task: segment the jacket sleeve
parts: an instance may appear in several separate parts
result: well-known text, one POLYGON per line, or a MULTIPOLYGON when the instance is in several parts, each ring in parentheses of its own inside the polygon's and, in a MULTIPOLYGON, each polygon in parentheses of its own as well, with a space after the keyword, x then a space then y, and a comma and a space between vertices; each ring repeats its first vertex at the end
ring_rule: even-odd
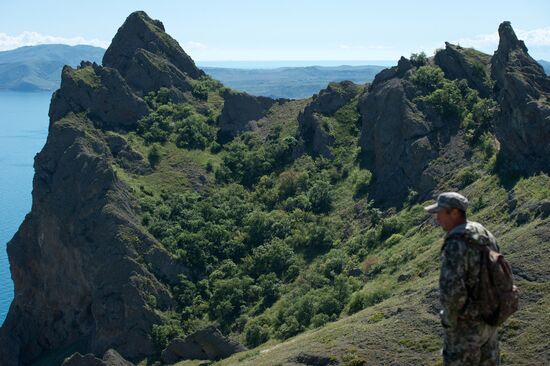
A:
POLYGON ((466 285, 467 263, 467 245, 463 240, 457 239, 448 239, 441 252, 440 257, 441 270, 440 273, 440 299, 442 307, 441 318, 443 326, 448 327, 455 327, 457 323, 457 319, 461 311, 464 307, 466 303, 468 294, 466 285))

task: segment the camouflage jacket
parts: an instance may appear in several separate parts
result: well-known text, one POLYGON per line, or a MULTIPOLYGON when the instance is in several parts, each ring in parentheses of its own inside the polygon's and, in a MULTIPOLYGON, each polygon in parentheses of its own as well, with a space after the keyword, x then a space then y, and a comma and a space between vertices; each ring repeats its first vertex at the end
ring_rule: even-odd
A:
POLYGON ((467 221, 467 223, 458 226, 447 232, 440 254, 440 300, 442 307, 441 320, 444 327, 456 327, 458 322, 462 319, 474 320, 479 319, 478 311, 472 301, 472 294, 479 280, 480 264, 480 251, 465 241, 469 239, 474 242, 489 245, 491 249, 500 252, 496 239, 490 232, 477 222, 467 221))

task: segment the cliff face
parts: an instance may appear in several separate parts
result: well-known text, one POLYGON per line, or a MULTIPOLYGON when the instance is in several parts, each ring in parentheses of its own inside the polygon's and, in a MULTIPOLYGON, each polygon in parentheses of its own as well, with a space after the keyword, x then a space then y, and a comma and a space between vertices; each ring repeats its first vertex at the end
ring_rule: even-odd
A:
POLYGON ((419 89, 411 82, 410 77, 415 69, 407 59, 402 58, 396 67, 387 70, 377 76, 359 105, 362 118, 361 143, 364 165, 374 172, 371 193, 372 198, 389 206, 399 206, 406 198, 410 190, 416 191, 425 199, 431 194, 437 183, 436 178, 442 175, 441 169, 431 169, 428 165, 445 151, 452 151, 457 153, 449 165, 441 168, 446 171, 451 170, 462 163, 464 152, 459 146, 463 144, 457 133, 459 122, 455 119, 443 120, 429 104, 419 105, 413 101, 420 93, 419 89))
POLYGON ((51 350, 62 349, 78 342, 82 350, 103 354, 112 344, 129 357, 134 357, 151 353, 153 349, 150 340, 145 336, 151 323, 159 320, 157 315, 147 307, 144 298, 146 293, 156 294, 166 307, 172 302, 168 291, 150 272, 144 264, 143 255, 154 247, 154 240, 142 232, 134 221, 134 213, 125 187, 120 185, 111 166, 113 157, 103 135, 86 118, 71 114, 52 123, 45 148, 36 156, 32 209, 17 233, 7 246, 16 295, 0 335, 1 343, 12 345, 2 348, 2 365, 28 364, 51 350))
POLYGON ((219 120, 219 139, 223 142, 228 141, 240 133, 252 130, 253 126, 252 124, 266 115, 271 107, 276 103, 283 104, 286 100, 282 99, 276 100, 267 97, 259 96, 252 96, 246 93, 233 91, 228 89, 224 91, 223 97, 224 101, 224 105, 219 120))

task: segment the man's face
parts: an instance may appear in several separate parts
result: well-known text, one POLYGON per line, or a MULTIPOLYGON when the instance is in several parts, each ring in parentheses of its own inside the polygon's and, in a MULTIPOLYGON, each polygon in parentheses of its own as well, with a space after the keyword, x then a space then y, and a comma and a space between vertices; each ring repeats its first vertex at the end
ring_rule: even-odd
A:
POLYGON ((453 214, 453 210, 443 209, 439 209, 441 210, 437 211, 436 218, 436 222, 441 226, 443 230, 448 231, 454 228, 456 219, 453 214))

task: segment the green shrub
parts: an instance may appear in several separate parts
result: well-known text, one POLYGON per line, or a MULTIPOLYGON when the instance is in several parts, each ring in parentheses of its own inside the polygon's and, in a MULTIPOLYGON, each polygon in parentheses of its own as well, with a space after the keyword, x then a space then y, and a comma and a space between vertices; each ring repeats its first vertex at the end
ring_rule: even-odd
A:
POLYGON ((444 73, 439 67, 435 66, 421 66, 412 74, 410 79, 415 85, 419 87, 424 94, 428 94, 442 87, 444 80, 444 73))
POLYGON ((181 327, 177 321, 172 319, 163 324, 153 324, 151 332, 151 337, 154 343, 159 351, 164 349, 172 339, 183 335, 183 331, 181 327))
POLYGON ((365 170, 361 169, 362 170, 354 170, 350 176, 350 179, 353 185, 354 197, 358 198, 366 194, 372 179, 372 174, 369 170, 365 170))
POLYGON ((256 347, 265 342, 269 339, 270 331, 269 325, 263 321, 259 319, 253 319, 247 323, 244 329, 245 339, 246 344, 250 347, 256 347))
POLYGON ((244 259, 245 265, 253 276, 258 276, 262 274, 267 274, 271 272, 275 273, 279 278, 283 278, 290 266, 296 261, 294 252, 290 246, 283 241, 278 239, 275 239, 270 242, 259 246, 252 251, 251 255, 244 259))
POLYGON ((473 167, 469 167, 463 168, 458 174, 457 178, 461 185, 463 187, 467 186, 476 181, 481 176, 479 172, 473 167))
POLYGON ((191 149, 204 149, 214 140, 216 133, 215 128, 207 124, 206 117, 195 113, 192 113, 191 115, 176 123, 176 146, 191 149))
POLYGON ((367 291, 360 291, 353 294, 348 304, 348 313, 351 314, 355 313, 361 310, 379 303, 388 298, 391 294, 389 290, 385 288, 375 288, 367 291))
POLYGON ((325 213, 331 210, 333 198, 331 189, 330 184, 323 180, 319 180, 313 184, 311 188, 308 192, 308 196, 313 212, 318 213, 325 213))
POLYGON ((410 57, 410 62, 411 60, 412 65, 418 67, 426 65, 428 60, 426 55, 423 51, 419 53, 412 53, 410 57))
POLYGON ((138 121, 137 131, 144 139, 146 143, 150 143, 157 142, 163 143, 167 141, 169 136, 173 129, 173 125, 172 125, 170 120, 155 112, 153 112, 138 121))

